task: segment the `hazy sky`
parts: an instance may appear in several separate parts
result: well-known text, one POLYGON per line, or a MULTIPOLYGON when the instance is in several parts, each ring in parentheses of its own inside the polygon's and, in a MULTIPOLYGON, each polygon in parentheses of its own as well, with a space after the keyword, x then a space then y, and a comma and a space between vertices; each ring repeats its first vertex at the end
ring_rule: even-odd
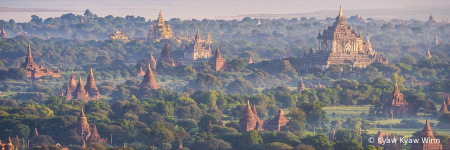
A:
MULTIPOLYGON (((281 1, 271 0, 2 0, 2 4, 0 7, 18 8, 35 8, 46 9, 67 10, 62 12, 23 12, 27 9, 22 9, 21 12, 2 12, 0 8, 0 19, 6 20, 13 19, 19 22, 29 21, 34 13, 44 19, 50 17, 58 17, 63 14, 71 12, 77 14, 83 14, 85 9, 89 9, 94 13, 100 16, 112 15, 124 17, 127 15, 141 16, 153 20, 157 18, 159 10, 162 10, 165 20, 172 18, 189 19, 204 19, 202 18, 215 19, 225 17, 252 14, 280 14, 309 13, 326 10, 338 11, 339 5, 343 6, 344 14, 348 17, 354 13, 363 14, 367 17, 372 17, 378 19, 392 19, 392 17, 402 19, 411 19, 411 13, 417 12, 414 10, 424 10, 423 15, 414 15, 415 19, 424 20, 428 19, 429 13, 433 13, 435 19, 439 21, 443 19, 450 18, 450 12, 446 9, 450 8, 450 0, 375 0, 371 1, 363 0, 285 0, 281 1), (396 11, 396 14, 380 15, 382 13, 389 13, 389 11, 396 11)), ((333 17, 338 14, 331 14, 328 16, 333 17)))

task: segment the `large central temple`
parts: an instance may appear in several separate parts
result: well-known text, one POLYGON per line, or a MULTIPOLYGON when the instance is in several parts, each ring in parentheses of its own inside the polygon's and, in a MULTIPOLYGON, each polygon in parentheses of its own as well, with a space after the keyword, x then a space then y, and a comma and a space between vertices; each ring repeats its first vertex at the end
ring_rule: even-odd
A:
POLYGON ((371 48, 368 36, 366 41, 364 41, 361 32, 357 33, 356 28, 352 28, 352 25, 348 26, 342 13, 342 9, 340 9, 339 14, 336 18, 336 22, 334 22, 332 26, 328 26, 328 29, 325 29, 321 35, 320 30, 317 38, 317 49, 315 53, 311 49, 309 54, 305 53, 301 60, 301 64, 300 69, 306 71, 311 67, 314 66, 320 67, 323 70, 327 68, 331 65, 338 64, 345 64, 349 65, 353 67, 359 67, 363 68, 369 65, 374 62, 388 63, 388 58, 384 57, 382 53, 378 56, 376 52, 371 48))
POLYGON ((164 22, 161 11, 160 12, 158 17, 158 21, 157 26, 150 25, 150 29, 149 30, 147 39, 148 41, 164 39, 168 39, 172 38, 173 34, 173 32, 169 23, 166 27, 166 25, 164 25, 164 22))

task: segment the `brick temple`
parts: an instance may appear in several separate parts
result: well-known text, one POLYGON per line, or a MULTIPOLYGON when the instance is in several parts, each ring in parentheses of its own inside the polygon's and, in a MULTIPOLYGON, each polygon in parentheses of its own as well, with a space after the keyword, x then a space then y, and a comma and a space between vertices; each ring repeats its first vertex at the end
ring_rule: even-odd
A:
POLYGON ((411 146, 410 150, 442 150, 443 148, 443 147, 440 142, 443 142, 439 140, 441 139, 436 139, 433 134, 433 132, 430 127, 428 120, 426 120, 426 123, 422 131, 421 132, 418 143, 413 143, 411 146), (424 142, 422 141, 422 138, 426 139, 428 141, 424 142))
POLYGON ((266 131, 280 131, 281 127, 285 126, 289 121, 282 110, 280 109, 273 119, 263 120, 262 120, 258 117, 256 109, 254 104, 253 109, 253 111, 250 106, 249 101, 247 101, 247 105, 246 106, 242 112, 242 115, 240 120, 239 123, 242 132, 246 132, 251 130, 266 131))
POLYGON ((38 79, 44 76, 59 77, 61 77, 61 73, 59 69, 56 71, 51 70, 53 69, 47 69, 42 66, 43 65, 39 66, 38 65, 34 63, 31 51, 31 47, 29 44, 28 49, 28 53, 24 63, 20 66, 22 68, 26 70, 28 77, 29 78, 34 79, 38 79))
POLYGON ((208 62, 211 67, 212 70, 217 71, 221 70, 226 71, 227 67, 226 59, 222 57, 220 51, 219 52, 219 47, 217 46, 216 52, 214 56, 210 58, 209 62, 208 62))
POLYGON ((162 61, 163 62, 167 63, 173 66, 176 66, 176 64, 173 58, 169 47, 167 43, 165 43, 165 45, 161 53, 161 57, 158 60, 158 64, 162 65, 162 61))
POLYGON ((80 114, 77 119, 77 121, 74 126, 74 130, 75 130, 79 137, 85 144, 94 143, 106 143, 106 139, 101 139, 97 131, 96 125, 95 122, 92 128, 91 128, 87 121, 87 119, 83 110, 83 108, 80 114))
POLYGON ((160 87, 157 83, 155 79, 155 76, 154 76, 152 71, 150 67, 150 64, 144 76, 143 80, 140 85, 139 87, 142 88, 157 89, 161 88, 160 87))
POLYGON ((77 84, 75 86, 75 81, 73 76, 73 72, 72 70, 72 75, 66 90, 66 93, 63 95, 66 96, 67 100, 76 99, 84 101, 97 100, 101 99, 100 98, 100 94, 98 89, 95 84, 95 81, 92 69, 91 68, 88 76, 87 81, 87 83, 85 87, 81 79, 81 76, 77 84))
POLYGON ((385 103, 383 107, 382 114, 385 115, 389 115, 389 117, 402 117, 415 116, 418 114, 417 113, 414 109, 414 104, 411 104, 405 101, 404 98, 403 94, 399 91, 397 83, 396 83, 393 91, 390 95, 390 97, 385 103))

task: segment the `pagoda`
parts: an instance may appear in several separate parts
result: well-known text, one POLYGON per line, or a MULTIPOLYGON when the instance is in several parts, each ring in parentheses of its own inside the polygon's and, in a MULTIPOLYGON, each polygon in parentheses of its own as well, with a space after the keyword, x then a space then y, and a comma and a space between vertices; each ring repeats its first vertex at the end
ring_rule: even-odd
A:
POLYGON ((127 41, 130 39, 126 36, 128 35, 123 32, 119 30, 121 29, 118 29, 113 32, 107 35, 112 39, 118 40, 122 40, 127 41))
POLYGON ((0 141, 0 148, 3 150, 14 150, 15 149, 13 144, 9 136, 8 139, 6 143, 1 143, 0 141))
POLYGON ((87 119, 83 110, 84 109, 82 109, 80 114, 77 119, 77 121, 74 125, 74 129, 78 135, 80 139, 81 140, 85 143, 83 144, 96 143, 106 143, 106 139, 101 139, 97 131, 96 125, 94 122, 93 128, 91 128, 87 121, 87 119))
POLYGON ((383 107, 382 114, 384 115, 388 115, 391 117, 401 117, 416 116, 417 114, 414 109, 413 106, 413 104, 410 104, 404 100, 404 96, 403 95, 399 90, 397 83, 396 83, 394 87, 394 91, 390 94, 390 98, 386 101, 383 107))
POLYGON ((148 68, 148 69, 144 76, 143 80, 140 85, 139 87, 142 88, 147 87, 145 88, 154 89, 159 89, 160 87, 157 83, 155 79, 155 76, 154 76, 152 71, 150 67, 150 64, 148 68))
POLYGON ((278 112, 274 117, 274 119, 264 120, 260 119, 258 115, 257 116, 257 111, 255 105, 253 105, 253 109, 251 109, 249 102, 250 101, 247 101, 247 105, 241 113, 241 118, 239 122, 240 127, 242 132, 246 132, 251 130, 264 131, 280 131, 281 127, 285 126, 289 121, 284 113, 281 109, 278 112))
POLYGON ((153 24, 150 25, 150 30, 149 28, 147 40, 150 41, 154 41, 164 39, 171 39, 173 36, 173 32, 169 23, 166 27, 164 24, 164 20, 163 19, 161 10, 160 10, 158 18, 158 21, 157 26, 153 26, 153 24))
POLYGON ((173 66, 177 66, 176 65, 173 58, 172 57, 171 52, 167 43, 166 42, 163 51, 162 49, 161 56, 158 61, 158 64, 162 65, 162 61, 163 62, 167 63, 173 66))
POLYGON ((438 24, 433 18, 432 14, 430 12, 430 14, 428 22, 425 22, 429 25, 437 25, 438 24))
POLYGON ((382 149, 397 150, 401 150, 401 147, 395 143, 388 143, 387 141, 383 141, 383 140, 390 139, 395 139, 395 134, 390 134, 384 133, 383 135, 383 132, 380 127, 377 133, 372 137, 374 138, 376 142, 373 144, 375 147, 379 147, 380 146, 384 148, 382 149))
POLYGON ((20 66, 21 68, 25 69, 29 78, 36 79, 40 78, 44 76, 59 77, 61 77, 61 73, 59 69, 56 71, 51 70, 53 69, 45 69, 42 65, 40 66, 34 63, 31 51, 31 47, 32 46, 28 45, 28 53, 24 63, 20 66))
MULTIPOLYGON (((195 37, 194 43, 191 44, 184 52, 184 59, 187 60, 195 60, 203 58, 207 58, 211 57, 211 49, 207 41, 201 40, 201 35, 200 37, 199 29, 197 29, 197 33, 195 37)), ((210 36, 209 38, 211 38, 210 36)), ((210 41, 209 43, 211 43, 210 41)))
POLYGON ((432 56, 429 49, 427 51, 426 57, 430 59, 431 57, 432 59, 432 56))
POLYGON ((447 94, 447 99, 446 97, 445 103, 448 105, 446 106, 450 105, 450 99, 449 94, 447 94))
POLYGON ((285 50, 285 54, 284 54, 283 58, 288 58, 292 56, 292 57, 296 57, 292 51, 290 50, 289 45, 290 44, 288 44, 285 50))
POLYGON ((357 33, 356 28, 351 28, 353 27, 346 24, 345 19, 342 13, 342 9, 340 9, 339 14, 336 18, 336 22, 334 22, 332 26, 328 26, 328 28, 322 32, 319 31, 317 38, 317 49, 315 53, 311 49, 309 54, 305 54, 301 59, 300 66, 300 70, 307 72, 310 67, 316 66, 324 70, 331 65, 340 64, 344 64, 349 65, 353 67, 357 67, 364 68, 374 62, 388 63, 388 58, 384 58, 382 55, 378 56, 374 50, 373 50, 369 41, 369 36, 365 42, 361 33, 362 32, 357 33))
POLYGON ((263 126, 264 131, 280 131, 281 127, 286 125, 289 121, 286 116, 285 116, 283 111, 280 109, 276 115, 275 114, 274 118, 266 122, 265 123, 263 126))
POLYGON ((150 54, 150 56, 148 60, 149 63, 151 68, 154 70, 156 70, 157 63, 152 54, 150 54))
POLYGON ((297 87, 297 91, 301 94, 301 90, 302 91, 306 89, 304 84, 302 80, 302 79, 301 77, 297 87))
POLYGON ((87 78, 87 83, 85 87, 84 88, 89 95, 90 100, 99 100, 100 96, 100 95, 99 91, 95 84, 94 76, 92 71, 92 67, 90 70, 90 72, 87 78))
POLYGON ((446 105, 445 100, 441 106, 439 113, 437 116, 437 120, 439 120, 439 117, 446 113, 449 113, 447 106, 447 103, 446 105))
POLYGON ((81 76, 78 82, 77 87, 74 92, 72 92, 73 99, 78 99, 84 101, 89 101, 90 99, 89 95, 85 89, 81 80, 81 76))
POLYGON ((73 70, 72 71, 71 77, 69 81, 68 87, 70 91, 70 93, 74 92, 77 86, 76 80, 74 79, 73 70))
POLYGON ((241 131, 246 132, 254 129, 256 125, 256 120, 255 120, 253 112, 250 107, 249 101, 247 101, 247 104, 243 111, 241 113, 241 117, 239 121, 239 124, 241 128, 241 131))
POLYGON ((429 124, 428 120, 427 118, 426 123, 422 131, 421 132, 418 143, 414 143, 412 144, 410 149, 408 150, 442 150, 443 146, 439 143, 441 142, 440 139, 436 139, 434 136, 429 124))
POLYGON ((0 34, 0 39, 6 39, 7 37, 6 33, 3 27, 2 30, 0 34))
POLYGON ((66 92, 64 96, 66 96, 66 98, 68 101, 72 99, 73 99, 73 97, 71 93, 72 93, 68 85, 66 91, 66 92))
POLYGON ((208 60, 208 64, 212 67, 210 68, 215 71, 224 70, 224 72, 227 68, 227 66, 226 59, 222 57, 220 51, 219 52, 219 47, 217 46, 216 52, 213 58, 212 56, 209 61, 208 60))
POLYGON ((142 66, 141 66, 139 71, 137 72, 137 76, 144 76, 145 74, 145 73, 142 68, 142 66))

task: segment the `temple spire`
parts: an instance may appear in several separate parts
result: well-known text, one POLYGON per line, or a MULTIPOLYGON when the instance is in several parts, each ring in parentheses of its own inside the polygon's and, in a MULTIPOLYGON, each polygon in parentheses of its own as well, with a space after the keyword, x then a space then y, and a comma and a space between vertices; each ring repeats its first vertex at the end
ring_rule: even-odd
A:
POLYGON ((297 89, 300 94, 302 90, 303 91, 305 88, 305 86, 302 80, 302 78, 300 78, 300 81, 297 88, 297 89))
POLYGON ((90 68, 90 72, 88 76, 87 81, 85 88, 86 92, 88 93, 90 98, 93 99, 99 100, 100 96, 99 90, 98 89, 95 84, 95 81, 93 73, 92 68, 90 68))
POLYGON ((164 20, 163 19, 161 10, 160 10, 158 18, 158 26, 164 26, 164 20))
POLYGON ((432 56, 429 49, 427 49, 427 56, 426 54, 427 58, 432 58, 432 56))
POLYGON ((195 37, 195 41, 196 43, 200 42, 201 38, 199 31, 199 28, 197 28, 197 32, 195 37))
POLYGON ((27 62, 25 63, 33 63, 33 58, 31 52, 31 47, 29 43, 28 48, 28 53, 25 61, 27 62))
POLYGON ((143 80, 140 85, 140 88, 146 87, 150 89, 159 89, 160 87, 157 83, 155 79, 155 77, 151 69, 150 65, 149 64, 148 69, 145 74, 143 80))
POLYGON ((435 38, 435 45, 438 45, 439 43, 438 39, 438 35, 436 35, 435 38))
POLYGON ((179 141, 179 145, 178 150, 180 150, 184 148, 182 144, 181 139, 179 141))
POLYGON ((6 33, 3 27, 2 30, 0 34, 0 39, 5 38, 7 38, 6 33))
POLYGON ((396 83, 394 87, 394 92, 399 91, 398 86, 397 80, 396 83))
POLYGON ((74 78, 73 71, 73 70, 72 68, 71 79, 70 77, 68 88, 69 86, 70 91, 74 91, 76 88, 77 84, 74 78))
POLYGON ((84 109, 82 108, 81 107, 81 112, 79 116, 80 117, 85 117, 84 109))
POLYGON ((217 46, 215 56, 216 58, 221 57, 221 55, 218 45, 217 46))
POLYGON ((421 133, 421 137, 427 137, 434 138, 433 132, 430 127, 428 119, 427 118, 426 123, 421 133))
POLYGON ((437 116, 437 120, 439 120, 440 116, 442 116, 444 114, 449 112, 447 108, 447 105, 445 99, 443 103, 444 104, 442 104, 438 114, 437 116))
POLYGON ((342 8, 340 4, 339 17, 343 17, 342 12, 342 8))
POLYGON ((447 97, 445 101, 448 106, 450 103, 450 97, 448 93, 447 96, 447 97))

